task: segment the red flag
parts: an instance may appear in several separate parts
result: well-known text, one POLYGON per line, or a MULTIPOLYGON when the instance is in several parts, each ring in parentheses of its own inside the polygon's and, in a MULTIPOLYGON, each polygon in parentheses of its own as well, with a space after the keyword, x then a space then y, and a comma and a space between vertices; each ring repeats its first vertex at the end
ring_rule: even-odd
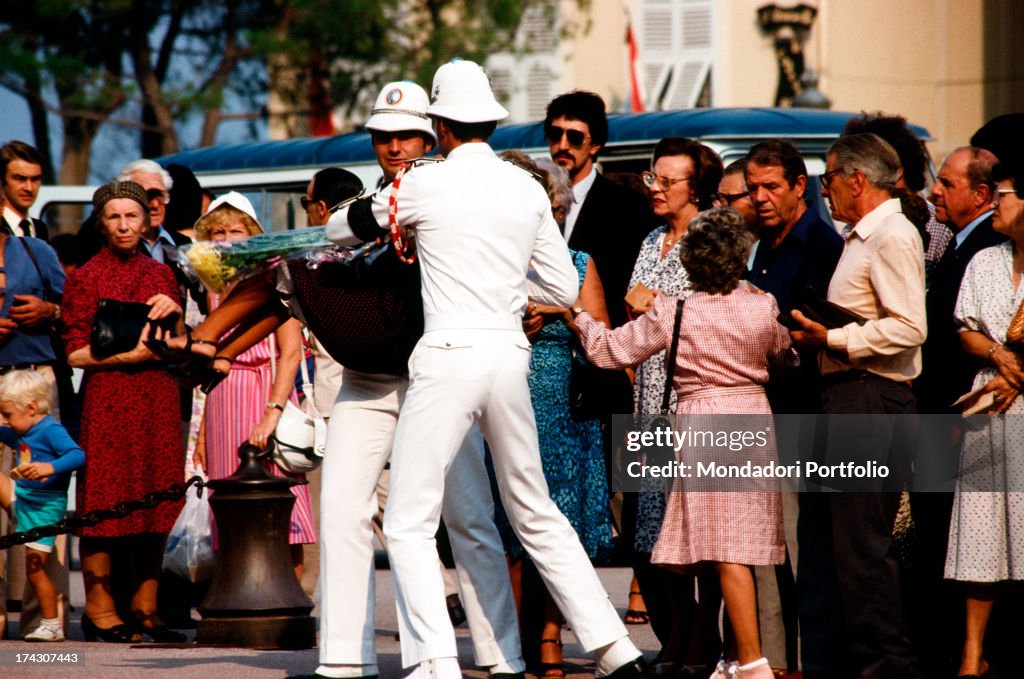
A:
POLYGON ((638 60, 638 47, 635 35, 630 24, 627 28, 628 56, 629 60, 630 96, 630 110, 633 112, 643 112, 645 109, 643 99, 641 92, 641 85, 638 60))
POLYGON ((323 56, 317 51, 313 51, 310 58, 310 78, 308 123, 311 136, 333 136, 336 132, 331 111, 331 104, 326 71, 323 56))

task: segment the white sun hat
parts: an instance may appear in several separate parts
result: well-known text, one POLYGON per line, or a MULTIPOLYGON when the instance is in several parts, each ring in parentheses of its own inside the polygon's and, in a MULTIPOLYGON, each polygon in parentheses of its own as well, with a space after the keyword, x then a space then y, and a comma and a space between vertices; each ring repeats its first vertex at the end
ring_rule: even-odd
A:
POLYGON ((426 112, 430 115, 467 123, 498 121, 507 117, 510 113, 495 99, 487 74, 476 62, 454 59, 439 68, 435 74, 431 92, 431 103, 426 112))
POLYGON ((201 231, 204 227, 202 225, 206 216, 209 215, 217 209, 226 205, 237 209, 252 218, 261 231, 263 231, 263 227, 251 202, 243 195, 236 191, 230 191, 211 202, 205 214, 196 221, 195 228, 201 231))
POLYGON ((410 81, 395 81, 387 84, 382 88, 376 100, 370 116, 365 125, 365 129, 387 132, 418 131, 427 134, 436 145, 437 140, 429 118, 426 113, 429 101, 426 91, 418 85, 410 81))

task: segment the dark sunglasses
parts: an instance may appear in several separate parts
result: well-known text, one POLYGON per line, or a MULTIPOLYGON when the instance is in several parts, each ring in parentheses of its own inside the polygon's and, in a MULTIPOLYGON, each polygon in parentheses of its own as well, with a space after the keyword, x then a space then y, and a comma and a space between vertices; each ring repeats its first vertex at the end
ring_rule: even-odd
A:
POLYGON ((147 189, 146 192, 147 199, 150 201, 157 200, 161 200, 167 203, 167 194, 164 190, 158 189, 147 189))
POLYGON ((731 194, 729 193, 722 193, 720 192, 715 194, 714 199, 727 206, 743 198, 749 197, 748 192, 731 194))
POLYGON ((580 130, 566 129, 554 125, 550 125, 545 128, 545 138, 551 144, 558 144, 565 135, 570 146, 575 148, 579 148, 591 138, 580 130))
POLYGON ((303 209, 304 210, 308 210, 310 205, 315 204, 317 201, 308 198, 303 195, 300 199, 300 203, 303 209))

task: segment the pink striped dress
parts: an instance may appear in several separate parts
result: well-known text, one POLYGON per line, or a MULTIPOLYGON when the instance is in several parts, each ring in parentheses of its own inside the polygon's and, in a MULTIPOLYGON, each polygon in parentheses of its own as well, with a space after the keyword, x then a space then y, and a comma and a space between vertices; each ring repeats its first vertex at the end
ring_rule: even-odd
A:
MULTIPOLYGON (((209 479, 219 479, 232 475, 240 463, 237 452, 240 444, 247 440, 252 430, 261 420, 272 390, 271 353, 276 348, 270 336, 238 356, 228 377, 217 386, 206 398, 206 421, 205 425, 208 473, 209 479)), ((290 544, 309 544, 317 542, 308 485, 299 485, 290 488, 296 500, 292 513, 289 540, 290 544)), ((272 462, 268 460, 264 463, 271 474, 280 477, 304 478, 304 475, 287 475, 272 462)), ((217 545, 216 524, 213 528, 213 545, 217 545)), ((293 392, 290 398, 295 401, 297 395, 293 392)))
MULTIPOLYGON (((762 386, 768 381, 769 367, 793 358, 788 332, 775 321, 779 310, 773 297, 739 289, 721 296, 696 291, 686 300, 683 312, 673 385, 678 396, 677 415, 723 414, 770 415, 771 411, 762 386)), ((678 492, 679 481, 669 494, 664 520, 650 561, 670 568, 708 562, 768 565, 784 563, 784 533, 779 492, 678 492)), ((639 319, 612 331, 585 314, 577 319, 580 337, 588 358, 599 367, 620 369, 640 362, 670 346, 677 298, 665 295, 657 297, 651 309, 639 319)), ((742 457, 759 466, 777 458, 773 434, 767 447, 753 446, 742 450, 742 457)))

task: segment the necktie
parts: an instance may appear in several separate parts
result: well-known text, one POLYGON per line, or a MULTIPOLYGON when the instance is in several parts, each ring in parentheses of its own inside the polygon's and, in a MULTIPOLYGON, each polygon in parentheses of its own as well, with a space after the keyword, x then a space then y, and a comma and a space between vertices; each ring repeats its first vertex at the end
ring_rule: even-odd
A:
POLYGON ((19 226, 22 232, 22 236, 35 236, 34 231, 32 223, 29 219, 24 219, 20 222, 19 226))

